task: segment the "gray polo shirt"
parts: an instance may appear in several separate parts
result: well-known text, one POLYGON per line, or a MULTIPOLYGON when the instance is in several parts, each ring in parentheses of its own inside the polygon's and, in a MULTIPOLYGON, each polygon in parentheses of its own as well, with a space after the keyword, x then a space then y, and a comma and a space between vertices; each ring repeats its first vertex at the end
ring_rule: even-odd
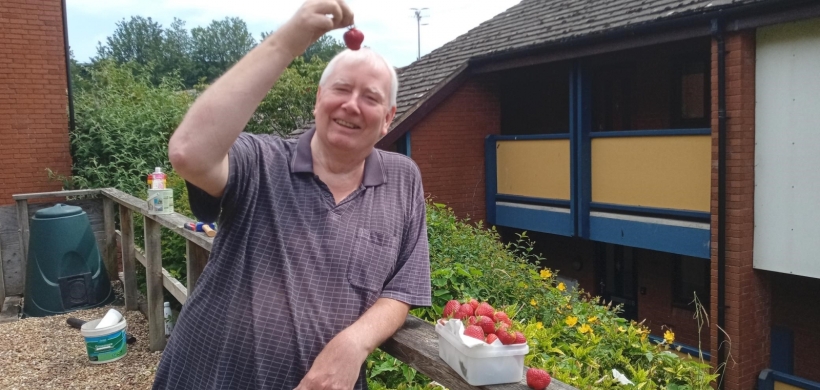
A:
MULTIPOLYGON (((431 305, 430 274, 423 189, 418 167, 406 156, 374 149, 366 160, 362 185, 337 205, 327 186, 313 173, 310 142, 315 130, 308 131, 297 140, 284 140, 275 136, 242 134, 229 151, 230 173, 223 197, 218 199, 189 184, 191 209, 200 220, 209 221, 219 216, 219 231, 214 241, 209 262, 179 317, 156 374, 154 389, 291 389, 297 386, 318 354, 334 336, 357 320, 380 297, 396 299, 415 307, 431 305)), ((356 389, 366 388, 363 368, 356 389)))

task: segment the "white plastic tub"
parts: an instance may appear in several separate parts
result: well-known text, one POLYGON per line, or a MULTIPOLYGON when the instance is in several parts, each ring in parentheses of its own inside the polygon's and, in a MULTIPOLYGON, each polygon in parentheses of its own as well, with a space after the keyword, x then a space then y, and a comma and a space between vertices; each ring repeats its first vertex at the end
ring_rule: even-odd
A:
MULTIPOLYGON (((471 347, 462 341, 463 335, 457 336, 453 327, 446 327, 437 322, 435 329, 439 336, 439 356, 470 385, 477 386, 520 382, 523 376, 524 358, 529 351, 528 344, 503 345, 497 340, 492 346, 473 338, 477 342, 471 347)), ((457 329, 464 329, 461 325, 457 329)))

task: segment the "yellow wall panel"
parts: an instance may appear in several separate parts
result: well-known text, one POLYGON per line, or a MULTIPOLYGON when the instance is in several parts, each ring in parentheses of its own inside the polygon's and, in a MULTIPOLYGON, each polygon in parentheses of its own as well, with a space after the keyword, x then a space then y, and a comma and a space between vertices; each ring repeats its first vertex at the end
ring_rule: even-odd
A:
POLYGON ((711 191, 711 136, 706 135, 692 136, 681 136, 622 137, 614 138, 592 138, 592 202, 709 212, 711 191))
POLYGON ((497 141, 497 192, 503 194, 565 200, 570 200, 570 143, 568 139, 557 140, 531 140, 497 141))
POLYGON ((802 388, 781 382, 775 381, 774 384, 774 389, 777 390, 801 390, 802 388))

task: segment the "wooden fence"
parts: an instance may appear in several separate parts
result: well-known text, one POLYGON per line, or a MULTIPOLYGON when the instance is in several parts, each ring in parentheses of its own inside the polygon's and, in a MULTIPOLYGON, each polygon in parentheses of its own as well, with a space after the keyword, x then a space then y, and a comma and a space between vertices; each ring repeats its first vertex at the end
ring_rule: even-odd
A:
MULTIPOLYGON (((34 199, 91 196, 102 197, 106 241, 102 256, 111 280, 119 279, 116 248, 118 239, 121 245, 125 310, 139 310, 135 265, 137 260, 146 268, 147 304, 143 311, 147 317, 149 325, 149 343, 151 350, 158 351, 163 350, 166 344, 163 309, 163 289, 167 289, 180 303, 185 304, 189 289, 193 289, 206 264, 214 239, 183 228, 184 223, 194 222, 181 214, 149 215, 146 201, 112 188, 100 189, 14 195, 17 206, 19 229, 23 259, 27 259, 29 237, 28 200, 34 199), (162 268, 161 249, 161 230, 163 226, 186 239, 187 275, 188 286, 186 287, 162 268), (134 243, 135 232, 133 226, 134 212, 143 216, 145 245, 144 255, 136 250, 134 243), (114 218, 119 211, 120 230, 116 230, 114 218)), ((524 379, 520 383, 477 387, 468 384, 438 356, 438 338, 432 325, 409 314, 401 328, 379 348, 451 390, 487 389, 492 390, 528 390, 524 379)), ((554 379, 548 390, 575 389, 554 379)))

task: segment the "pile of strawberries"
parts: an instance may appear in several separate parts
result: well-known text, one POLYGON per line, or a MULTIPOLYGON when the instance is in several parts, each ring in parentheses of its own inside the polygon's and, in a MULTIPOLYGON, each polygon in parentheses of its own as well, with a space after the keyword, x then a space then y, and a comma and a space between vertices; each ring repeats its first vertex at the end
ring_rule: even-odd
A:
POLYGON ((507 314, 502 311, 496 311, 491 305, 486 302, 479 303, 476 299, 470 298, 463 303, 456 300, 451 300, 447 302, 443 310, 441 322, 445 320, 455 319, 463 321, 465 328, 464 335, 472 337, 484 341, 489 345, 498 339, 504 345, 508 345, 526 343, 526 338, 520 331, 510 331, 512 323, 507 314))

